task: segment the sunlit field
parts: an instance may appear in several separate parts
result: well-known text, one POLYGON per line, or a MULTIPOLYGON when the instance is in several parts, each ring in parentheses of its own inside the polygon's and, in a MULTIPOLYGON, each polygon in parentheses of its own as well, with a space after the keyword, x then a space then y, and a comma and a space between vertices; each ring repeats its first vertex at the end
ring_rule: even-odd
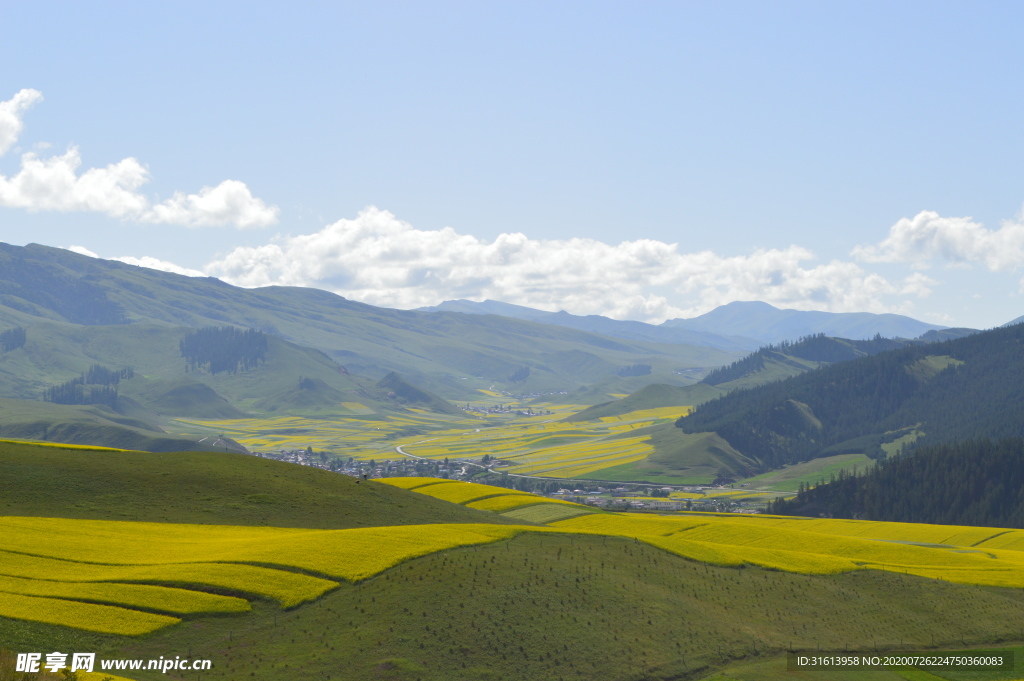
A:
MULTIPOLYGON (((5 550, 0 551, 0 616, 132 636, 174 625, 185 615, 249 612, 249 599, 266 599, 288 609, 316 599, 346 583, 361 582, 409 560, 447 550, 509 540, 525 532, 629 538, 690 560, 730 567, 749 565, 808 575, 829 575, 868 570, 897 573, 968 585, 1024 588, 1024 530, 862 521, 703 513, 665 515, 610 513, 491 486, 427 478, 411 491, 479 509, 490 509, 524 524, 437 524, 322 530, 18 517, 0 517, 5 550), (237 596, 206 592, 210 588, 230 591, 237 596)), ((415 478, 395 478, 391 483, 400 488, 415 478)))
MULTIPOLYGON (((629 433, 655 424, 670 422, 689 411, 690 407, 672 407, 643 410, 593 421, 566 423, 560 420, 584 407, 580 405, 542 405, 532 406, 533 411, 552 412, 537 415, 467 412, 464 417, 440 415, 417 409, 380 416, 341 416, 322 418, 297 416, 220 420, 178 419, 180 426, 213 432, 236 440, 251 450, 272 452, 308 448, 363 460, 395 459, 404 455, 433 460, 478 460, 486 455, 506 463, 499 469, 514 474, 561 478, 591 475, 603 469, 642 460, 654 452, 645 435, 630 437, 629 433)), ((498 399, 488 394, 491 402, 498 404, 498 399)))

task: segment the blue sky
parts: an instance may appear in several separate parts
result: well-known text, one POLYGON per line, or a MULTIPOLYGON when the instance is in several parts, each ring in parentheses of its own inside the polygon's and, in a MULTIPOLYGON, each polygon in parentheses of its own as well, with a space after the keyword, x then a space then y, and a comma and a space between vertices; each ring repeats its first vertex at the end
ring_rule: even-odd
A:
POLYGON ((69 247, 139 263, 212 274, 242 285, 286 284, 324 287, 370 303, 412 308, 459 296, 653 321, 696 314, 731 300, 754 299, 805 309, 899 311, 935 323, 988 327, 1024 314, 1023 125, 1019 3, 586 2, 444 3, 41 3, 6 4, 0 11, 0 102, 0 241, 69 247))

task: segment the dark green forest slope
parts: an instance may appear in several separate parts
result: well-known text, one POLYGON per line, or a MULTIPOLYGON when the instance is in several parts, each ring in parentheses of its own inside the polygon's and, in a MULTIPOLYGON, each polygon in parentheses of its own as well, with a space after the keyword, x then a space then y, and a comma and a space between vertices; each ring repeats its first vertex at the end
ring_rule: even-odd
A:
POLYGON ((1024 528, 1024 439, 1016 437, 994 441, 986 439, 917 448, 913 454, 882 460, 870 471, 857 476, 843 474, 827 483, 801 490, 797 496, 788 500, 779 499, 770 505, 770 511, 777 514, 820 516, 889 521, 1024 528))
POLYGON ((984 437, 996 438, 1019 435, 1024 429, 1024 412, 1018 408, 1024 395, 1024 325, 1015 325, 938 343, 914 345, 824 367, 814 371, 747 390, 739 390, 701 405, 676 424, 687 433, 716 432, 743 454, 757 459, 767 469, 835 454, 862 452, 872 456, 882 456, 881 444, 902 439, 907 445, 940 443, 984 437))

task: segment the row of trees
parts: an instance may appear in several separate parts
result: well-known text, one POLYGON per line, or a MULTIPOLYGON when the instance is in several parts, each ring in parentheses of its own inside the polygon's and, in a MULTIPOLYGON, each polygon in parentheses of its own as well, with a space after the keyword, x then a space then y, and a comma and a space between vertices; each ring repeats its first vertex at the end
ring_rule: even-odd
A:
POLYGON ((634 377, 648 375, 652 373, 652 366, 648 364, 634 364, 629 366, 618 369, 616 373, 621 377, 634 377))
POLYGON ((802 485, 797 497, 787 500, 780 499, 769 504, 769 512, 787 515, 803 515, 905 522, 1022 528, 1024 524, 1024 438, 1014 437, 994 441, 985 439, 921 447, 912 454, 883 460, 870 470, 858 475, 841 474, 828 482, 812 487, 802 485))
POLYGON ((525 381, 531 375, 531 368, 524 366, 511 373, 507 378, 507 382, 514 383, 525 381))
POLYGON ((186 361, 186 371, 208 370, 212 374, 223 372, 234 373, 256 368, 260 361, 265 361, 268 348, 267 335, 254 329, 242 330, 232 327, 214 327, 210 326, 188 332, 178 345, 181 355, 186 361))
POLYGON ((26 329, 21 327, 6 330, 0 333, 0 348, 2 348, 2 352, 8 352, 24 346, 27 339, 26 329))
POLYGON ((110 369, 97 364, 91 366, 79 376, 61 384, 47 388, 43 391, 43 400, 52 403, 70 405, 85 405, 98 404, 115 407, 118 397, 118 392, 115 386, 122 380, 131 379, 134 375, 134 369, 128 366, 117 369, 110 369))

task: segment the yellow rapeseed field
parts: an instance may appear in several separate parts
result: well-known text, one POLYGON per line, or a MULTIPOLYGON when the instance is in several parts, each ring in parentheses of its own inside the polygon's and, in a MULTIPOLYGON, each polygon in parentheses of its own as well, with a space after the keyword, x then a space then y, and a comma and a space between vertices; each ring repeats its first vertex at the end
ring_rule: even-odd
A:
POLYGON ((416 487, 413 491, 445 501, 461 504, 486 497, 509 493, 507 489, 493 486, 466 482, 446 482, 438 484, 432 484, 425 486, 416 487))
POLYGON ((11 576, 68 582, 102 582, 162 584, 179 586, 196 585, 228 589, 277 601, 284 607, 291 607, 314 599, 338 586, 336 582, 287 571, 248 565, 225 563, 188 563, 160 565, 101 565, 0 551, 0 574, 11 576))
POLYGON ((543 503, 548 504, 559 504, 574 507, 580 507, 582 505, 560 499, 554 499, 531 494, 517 493, 488 498, 464 504, 472 508, 497 512, 501 512, 529 504, 543 503))
POLYGON ((134 452, 138 450, 130 450, 91 445, 69 444, 35 440, 7 439, 0 439, 0 443, 25 444, 30 444, 34 446, 39 446, 92 451, 129 452, 134 452))
MULTIPOLYGON (((969 584, 1024 588, 1024 551, 993 548, 972 547, 969 543, 958 545, 906 539, 885 539, 863 536, 874 523, 867 521, 821 521, 772 517, 689 514, 657 517, 625 514, 600 514, 553 522, 550 526, 570 531, 628 536, 688 558, 726 565, 750 564, 793 572, 826 574, 862 569, 887 570, 969 584), (846 534, 828 533, 829 528, 846 529, 846 534)), ((989 528, 965 528, 895 523, 878 523, 878 534, 911 537, 919 527, 922 536, 960 537, 968 540, 998 534, 1002 537, 1018 531, 993 531, 989 528)))
MULTIPOLYGON (((356 581, 372 576, 403 561, 448 548, 493 542, 513 536, 524 529, 516 526, 481 524, 440 524, 331 530, 174 524, 46 518, 0 517, 0 533, 4 536, 5 548, 11 551, 93 563, 116 563, 130 556, 133 563, 160 567, 152 572, 163 574, 175 563, 234 562, 297 568, 326 576, 356 581)), ((247 585, 243 583, 235 587, 245 591, 247 585)), ((70 577, 67 581, 89 581, 70 577)), ((286 574, 282 571, 268 570, 273 573, 286 574)))
POLYGON ((94 632, 134 636, 148 633, 181 621, 177 618, 125 609, 118 607, 51 598, 45 598, 0 592, 0 616, 15 619, 32 621, 71 627, 94 632))
POLYGON ((150 609, 175 614, 186 614, 224 612, 242 612, 250 610, 249 603, 243 599, 169 587, 135 584, 65 582, 5 576, 0 576, 0 592, 36 596, 63 598, 150 609))
POLYGON ((420 477, 393 477, 389 478, 382 478, 375 480, 378 482, 409 490, 428 485, 449 482, 449 480, 440 478, 420 477))

